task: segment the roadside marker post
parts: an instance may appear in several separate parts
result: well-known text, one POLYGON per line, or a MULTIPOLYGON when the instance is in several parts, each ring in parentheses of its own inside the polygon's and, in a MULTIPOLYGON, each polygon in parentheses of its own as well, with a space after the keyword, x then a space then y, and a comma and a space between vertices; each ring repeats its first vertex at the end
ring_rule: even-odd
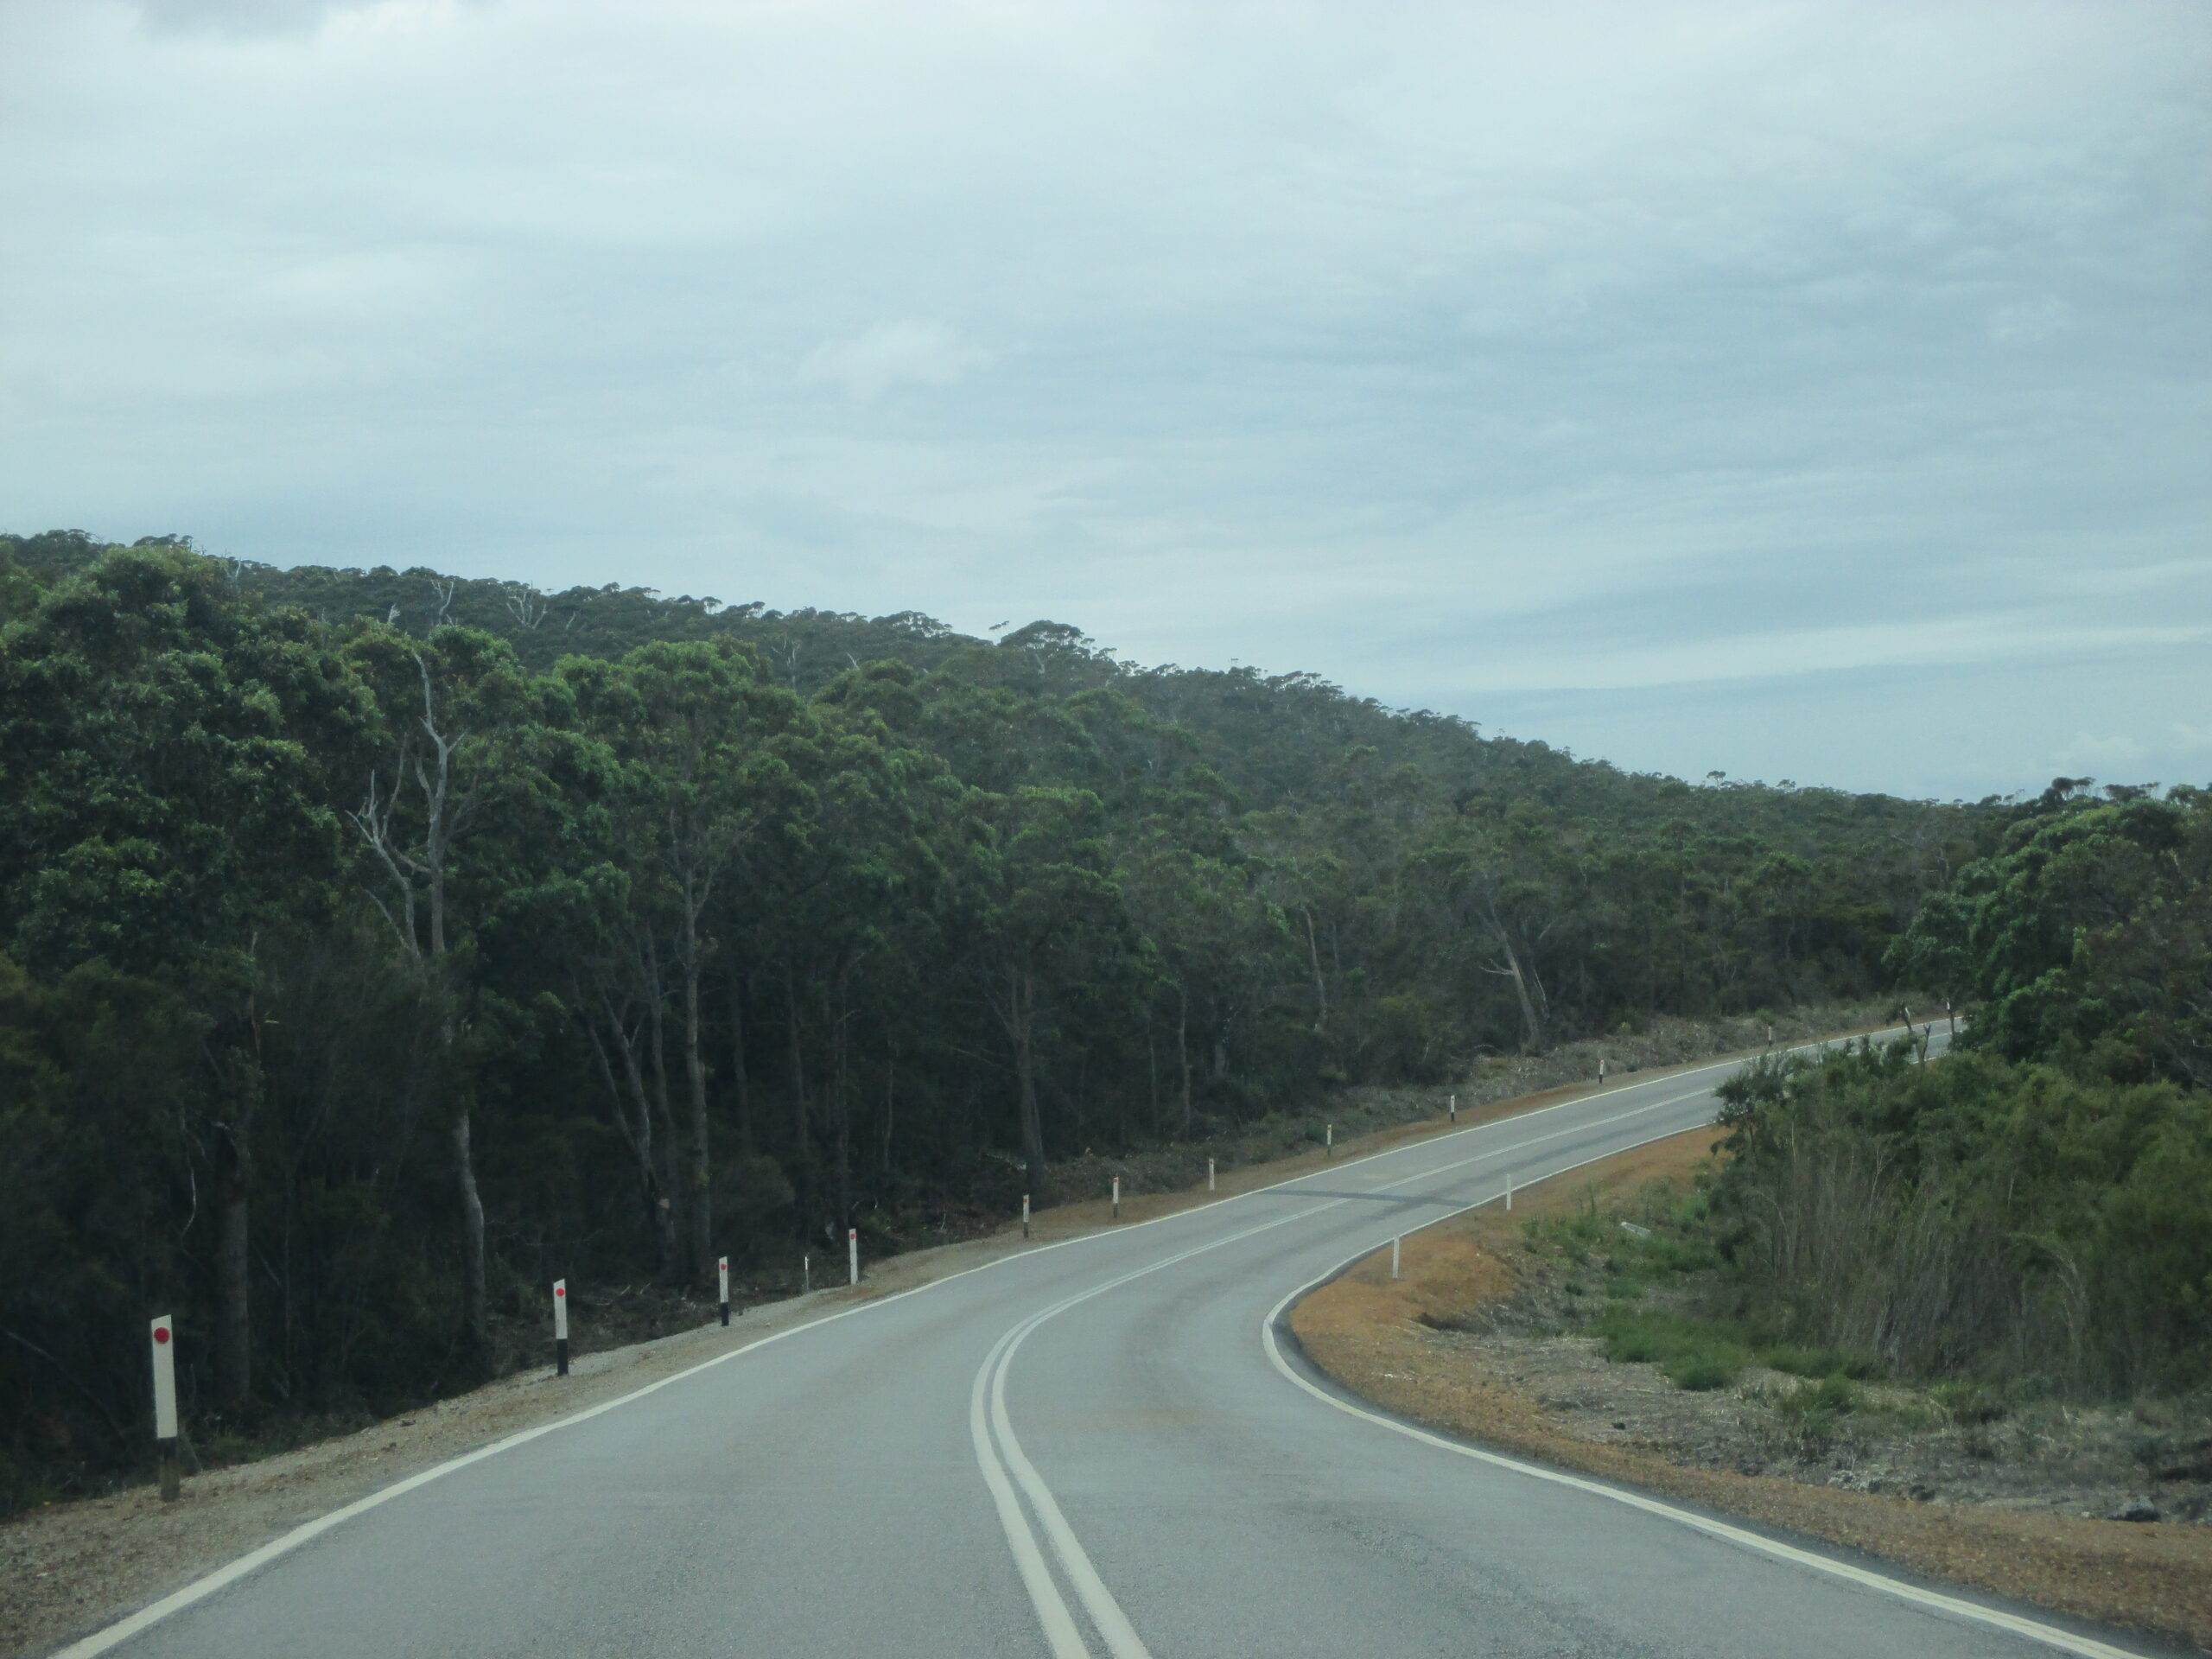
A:
POLYGON ((1328 1123, 1325 1128, 1325 1158, 1330 1160, 1333 1159, 1333 1123, 1328 1123))
POLYGON ((725 1255, 718 1258, 719 1313, 721 1325, 726 1328, 730 1321, 730 1297, 728 1258, 725 1255))
POLYGON ((1208 1160, 1207 1188, 1210 1193, 1216 1191, 1216 1160, 1210 1156, 1208 1160))
POLYGON ((860 1277, 856 1228, 849 1228, 848 1240, 849 1249, 849 1283, 855 1286, 858 1284, 860 1277))
POLYGON ((552 1287, 554 1312, 556 1376, 567 1376, 569 1371, 569 1350, 565 1278, 555 1281, 552 1287))
POLYGON ((1121 1178, 1117 1175, 1113 1178, 1111 1193, 1112 1218, 1119 1220, 1121 1203, 1121 1178))
POLYGON ((1506 1176, 1504 1199, 1504 1209, 1510 1213, 1513 1207, 1514 1181, 1512 1173, 1509 1171, 1506 1176))
POLYGON ((1450 1124, 1456 1125, 1457 1122, 1456 1092, 1448 1096, 1448 1117, 1450 1124))
POLYGON ((1394 1281, 1401 1278, 1401 1256, 1402 1237, 1393 1237, 1391 1248, 1391 1266, 1390 1277, 1394 1281))
POLYGON ((810 1255, 803 1254, 802 1261, 803 1268, 803 1294, 810 1294, 810 1255))
POLYGON ((164 1314, 150 1321, 151 1365, 161 1500, 166 1503, 176 1502, 181 1496, 181 1478, 177 1453, 179 1427, 175 1388, 173 1316, 164 1314))
POLYGON ((1029 1194, 1026 1192, 1022 1195, 1021 1211, 1021 1220, 1022 1236, 1025 1241, 1032 1237, 1031 1221, 1031 1198, 1029 1194))

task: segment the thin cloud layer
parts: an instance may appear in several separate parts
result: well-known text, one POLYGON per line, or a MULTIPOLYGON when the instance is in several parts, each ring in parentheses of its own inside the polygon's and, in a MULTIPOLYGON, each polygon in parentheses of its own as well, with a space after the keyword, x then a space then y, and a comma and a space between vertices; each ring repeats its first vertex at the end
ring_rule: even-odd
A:
POLYGON ((0 17, 0 206, 14 234, 0 280, 0 498, 15 528, 192 529, 212 546, 274 562, 423 563, 556 585, 615 578, 785 606, 930 611, 975 631, 1007 614, 1073 620, 1136 658, 1316 669, 1383 700, 1440 708, 1628 765, 1967 795, 2037 785, 2054 773, 2212 779, 2212 493, 2208 383, 2212 15, 2189 5, 1165 6, 641 3, 55 3, 0 17))

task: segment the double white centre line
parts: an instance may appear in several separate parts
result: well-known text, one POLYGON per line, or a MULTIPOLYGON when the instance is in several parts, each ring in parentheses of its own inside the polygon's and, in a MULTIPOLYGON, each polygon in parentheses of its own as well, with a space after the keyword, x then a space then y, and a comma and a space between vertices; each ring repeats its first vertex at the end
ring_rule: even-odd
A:
MULTIPOLYGON (((975 1452, 1016 1565, 1043 1629, 1053 1659, 1096 1659, 1051 1564, 1055 1560, 1110 1659, 1152 1659, 1148 1649, 1103 1581, 1014 1431, 1006 1404, 1006 1378, 1020 1344, 1043 1323, 1087 1300, 1196 1256, 1337 1208, 1353 1200, 1337 1198, 1201 1243, 1077 1293, 1032 1314, 1007 1331, 988 1352, 971 1386, 969 1422, 975 1452), (1040 1528, 1052 1560, 1037 1536, 1040 1528)), ((1700 1089, 1588 1123, 1578 1124, 1409 1174, 1370 1190, 1382 1193, 1560 1138, 1638 1117, 1708 1092, 1700 1089)))
POLYGON ((987 1357, 971 1387, 969 1422, 976 1453, 1013 1555, 1046 1634, 1053 1659, 1094 1659, 1066 1600, 1061 1592, 1020 1498, 1026 1497, 1058 1562, 1111 1659, 1152 1659, 1149 1651, 1103 1581, 1046 1483, 1027 1458, 1012 1427, 1005 1400, 1006 1377, 1022 1341, 1048 1319, 1092 1298, 1199 1255, 1336 1207, 1348 1200, 1334 1199, 1179 1252, 1064 1299, 1028 1317, 1003 1334, 987 1357))

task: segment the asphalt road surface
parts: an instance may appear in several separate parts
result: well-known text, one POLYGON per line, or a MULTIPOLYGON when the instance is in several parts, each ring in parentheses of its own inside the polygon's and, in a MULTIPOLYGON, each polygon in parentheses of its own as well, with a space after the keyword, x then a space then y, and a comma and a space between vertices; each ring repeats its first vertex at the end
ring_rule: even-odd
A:
POLYGON ((1919 1585, 1840 1552, 1461 1448, 1358 1409, 1306 1370, 1278 1324, 1296 1291, 1401 1233, 1518 1185, 1711 1119, 1725 1065, 1641 1082, 1409 1146, 1160 1220, 1036 1249, 792 1331, 372 1504, 183 1605, 79 1644, 142 1659, 239 1659, 239 1656, 1215 1656, 1363 1655, 1959 1656, 2137 1651, 2133 1643, 1967 1592, 1919 1585))

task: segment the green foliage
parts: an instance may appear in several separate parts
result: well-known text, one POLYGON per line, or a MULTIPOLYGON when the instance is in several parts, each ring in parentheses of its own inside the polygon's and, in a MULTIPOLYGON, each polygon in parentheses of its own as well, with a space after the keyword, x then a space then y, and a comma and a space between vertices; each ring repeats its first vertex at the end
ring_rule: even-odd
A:
MULTIPOLYGON (((1035 622, 992 645, 913 614, 870 620, 604 588, 552 594, 420 570, 283 570, 205 558, 178 536, 117 548, 66 531, 0 540, 0 1487, 17 1494, 96 1484, 143 1454, 142 1320, 177 1313, 188 1411, 209 1444, 276 1444, 296 1422, 395 1408, 534 1354, 543 1281, 701 1282, 718 1251, 769 1277, 856 1226, 880 1249, 990 1224, 1068 1158, 1246 1135, 1337 1084, 1433 1084, 1462 1076, 1484 1056, 1629 1027, 1872 994, 1884 950, 1949 868, 1986 844, 1990 812, 1783 787, 1689 788, 1353 697, 1313 677, 1131 667, 1063 624, 1035 622), (471 1334, 458 1126, 482 1206, 492 1332, 471 1334), (228 1379, 210 1361, 219 1326, 245 1332, 228 1379)), ((1694 1269, 1699 1245, 1677 1233, 1637 1269, 1656 1279, 1694 1269)))
POLYGON ((1964 868, 1953 888, 1932 899, 1890 954, 1902 977, 1958 1000, 1979 999, 1983 1004, 1966 1042, 2018 1059, 2086 1058, 2107 1074, 2135 1080, 2160 1075, 2202 1088, 2212 1082, 2212 792, 2183 788, 2161 799, 2132 788, 2091 793, 2085 780, 2063 779, 2008 827, 1993 851, 1964 868))
POLYGON ((1715 1225, 1751 1306, 1804 1340, 1875 1356, 1888 1368, 1937 1377, 2055 1376, 2069 1387, 2104 1393, 2187 1385, 2212 1358, 2212 1097, 2165 1083, 2140 1084, 1970 1052, 1923 1065, 1909 1043, 1818 1061, 1798 1056, 1764 1064, 1724 1084, 1729 1153, 1712 1190, 1715 1225))
MULTIPOLYGON (((1719 1260, 1705 1195, 1659 1182, 1647 1187, 1637 1209, 1643 1219, 1625 1228, 1623 1217, 1599 1207, 1593 1197, 1575 1211, 1533 1222, 1525 1230, 1532 1248, 1599 1272, 1601 1303, 1586 1327, 1601 1340, 1607 1357, 1619 1363, 1656 1363, 1676 1386, 1695 1392, 1730 1387, 1755 1364, 1813 1379, 1856 1379, 1878 1374, 1878 1364, 1864 1355, 1793 1341, 1776 1321, 1712 1294, 1719 1260)), ((1570 1296, 1590 1294, 1579 1281, 1568 1281, 1570 1296)))
POLYGON ((1690 1391, 1707 1391, 1731 1386, 1756 1357, 1752 1349, 1704 1320, 1639 1306, 1616 1302, 1601 1315, 1595 1326, 1608 1358, 1619 1362, 1656 1363, 1676 1386, 1690 1391))

